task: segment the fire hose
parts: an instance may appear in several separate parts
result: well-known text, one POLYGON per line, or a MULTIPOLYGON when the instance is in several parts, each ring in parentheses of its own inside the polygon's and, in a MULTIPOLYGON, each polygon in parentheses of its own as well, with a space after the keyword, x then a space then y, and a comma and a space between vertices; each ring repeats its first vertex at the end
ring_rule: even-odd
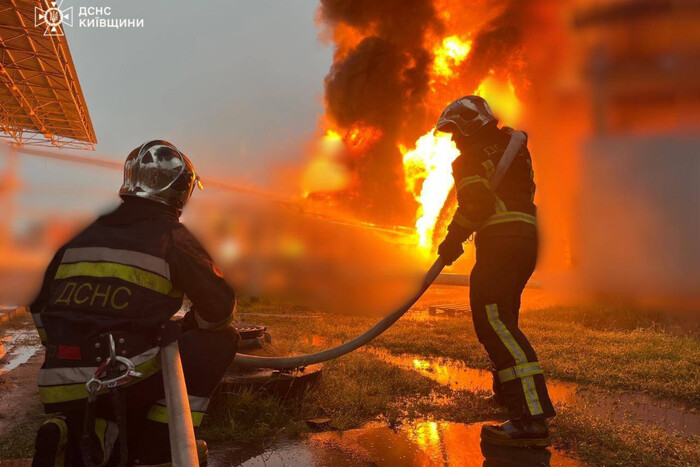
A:
MULTIPOLYGON (((275 369, 291 369, 319 363, 338 358, 367 344, 390 327, 410 309, 425 292, 439 275, 445 265, 441 258, 438 258, 427 273, 418 292, 405 303, 362 334, 353 339, 338 346, 317 353, 286 357, 264 357, 238 353, 235 357, 234 363, 242 367, 268 368, 275 369)), ((494 194, 496 190, 516 156, 527 140, 525 132, 509 130, 511 138, 490 180, 490 189, 494 194)))
POLYGON ((355 338, 338 346, 322 351, 310 354, 287 357, 263 357, 237 353, 233 363, 243 367, 250 367, 280 369, 288 369, 306 366, 323 362, 340 357, 365 345, 384 332, 408 311, 430 286, 439 275, 444 267, 442 259, 438 258, 427 273, 418 292, 402 305, 366 331, 355 338))

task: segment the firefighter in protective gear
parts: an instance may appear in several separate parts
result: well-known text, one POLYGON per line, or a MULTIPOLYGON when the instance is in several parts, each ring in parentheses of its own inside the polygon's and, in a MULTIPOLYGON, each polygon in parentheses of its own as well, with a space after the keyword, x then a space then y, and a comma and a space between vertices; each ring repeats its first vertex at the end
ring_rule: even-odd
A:
MULTIPOLYGON (((85 384, 109 355, 103 338, 107 332, 115 338, 117 354, 130 359, 142 375, 120 388, 124 398, 129 463, 140 465, 167 464, 170 460, 167 412, 159 356, 160 329, 173 326, 171 319, 181 308, 186 297, 191 309, 177 324, 180 328, 178 340, 194 426, 200 425, 211 394, 234 358, 240 337, 232 326, 236 305, 236 295, 202 246, 179 220, 180 213, 200 180, 190 160, 174 146, 166 141, 153 140, 133 150, 126 159, 123 185, 119 192, 123 202, 116 210, 100 217, 58 251, 49 265, 40 292, 29 308, 46 349, 46 359, 38 375, 39 393, 47 413, 61 413, 60 417, 49 420, 38 430, 34 465, 58 465, 63 458, 66 465, 83 465, 78 441, 83 433, 87 394, 85 384)), ((97 454, 92 456, 96 465, 102 465, 115 450, 115 411, 107 390, 99 393, 95 405, 94 437, 97 454)), ((199 442, 201 456, 207 451, 204 444, 199 442)))
POLYGON ((507 407, 510 420, 502 425, 482 427, 482 439, 492 444, 523 446, 548 446, 549 441, 546 419, 555 415, 536 353, 517 324, 522 291, 535 268, 538 244, 534 198, 535 188, 531 159, 526 144, 522 146, 495 191, 491 189, 490 181, 509 142, 512 129, 506 127, 500 128, 486 101, 479 96, 467 96, 450 104, 439 119, 436 131, 451 133, 460 153, 452 165, 458 201, 458 207, 448 228, 448 232, 438 251, 445 264, 450 265, 463 253, 463 243, 475 232, 476 262, 470 277, 470 300, 474 325, 478 339, 485 348, 494 366, 494 393, 496 401, 500 401, 507 407))

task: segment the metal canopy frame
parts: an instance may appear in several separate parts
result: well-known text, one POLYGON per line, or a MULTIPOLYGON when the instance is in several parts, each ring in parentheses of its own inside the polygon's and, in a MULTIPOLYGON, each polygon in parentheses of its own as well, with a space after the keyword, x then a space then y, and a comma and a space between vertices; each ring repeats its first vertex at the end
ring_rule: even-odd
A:
POLYGON ((4 0, 0 6, 0 137, 12 139, 14 144, 21 146, 28 145, 92 150, 97 142, 96 137, 65 36, 54 36, 44 35, 46 27, 34 25, 34 7, 46 8, 46 4, 38 0, 4 0))

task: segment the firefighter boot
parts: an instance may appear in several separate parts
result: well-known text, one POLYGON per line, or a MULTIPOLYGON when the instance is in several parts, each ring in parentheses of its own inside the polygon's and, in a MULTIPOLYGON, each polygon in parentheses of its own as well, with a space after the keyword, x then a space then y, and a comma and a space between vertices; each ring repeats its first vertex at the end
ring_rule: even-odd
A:
POLYGON ((499 425, 482 425, 481 438, 484 443, 501 446, 522 447, 546 447, 551 445, 546 419, 522 420, 511 420, 499 425))
POLYGON ((64 467, 66 446, 68 439, 68 428, 64 419, 60 418, 52 418, 45 421, 38 430, 35 441, 35 453, 31 467, 64 467))

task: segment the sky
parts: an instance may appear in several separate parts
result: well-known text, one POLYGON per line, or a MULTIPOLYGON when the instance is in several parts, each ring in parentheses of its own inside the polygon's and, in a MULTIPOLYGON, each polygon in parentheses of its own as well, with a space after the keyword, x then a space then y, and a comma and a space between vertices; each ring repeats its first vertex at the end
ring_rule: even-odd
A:
MULTIPOLYGON (((192 159, 201 174, 264 185, 267 175, 277 166, 302 160, 302 147, 315 133, 323 102, 323 80, 332 61, 332 48, 319 40, 319 30, 314 20, 318 0, 210 0, 204 1, 160 0, 63 0, 63 9, 73 5, 76 22, 72 28, 66 27, 66 36, 98 139, 95 152, 82 154, 122 161, 132 149, 147 140, 161 138, 172 142, 192 159), (81 6, 111 7, 111 18, 135 18, 144 20, 144 27, 136 29, 109 29, 77 27, 77 14, 81 6)), ((115 194, 121 183, 121 174, 116 171, 59 162, 28 156, 20 156, 20 174, 23 188, 17 199, 21 211, 33 216, 55 208, 65 208, 73 212, 97 212, 117 199, 115 194)))

